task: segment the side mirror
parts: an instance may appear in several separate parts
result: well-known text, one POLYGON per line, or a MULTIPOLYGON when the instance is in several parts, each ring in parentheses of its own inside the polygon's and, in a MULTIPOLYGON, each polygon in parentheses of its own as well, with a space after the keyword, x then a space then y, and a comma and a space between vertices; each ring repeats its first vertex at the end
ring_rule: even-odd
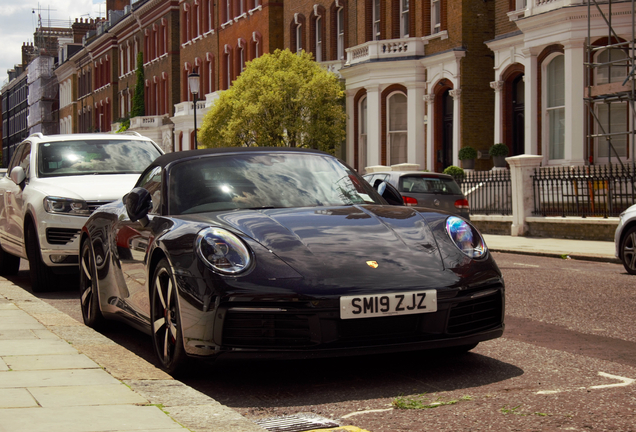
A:
POLYGON ((26 177, 25 171, 24 171, 23 167, 19 166, 15 166, 12 170, 10 174, 10 177, 12 180, 16 185, 20 185, 25 181, 26 177))
POLYGON ((376 182, 377 186, 376 189, 381 196, 386 200, 388 204, 393 205, 397 205, 404 206, 403 197, 395 187, 386 181, 382 181, 380 184, 376 182))
POLYGON ((140 221, 141 225, 145 227, 149 222, 147 215, 152 207, 152 201, 150 193, 145 188, 136 187, 124 197, 125 206, 129 217, 132 222, 140 221))

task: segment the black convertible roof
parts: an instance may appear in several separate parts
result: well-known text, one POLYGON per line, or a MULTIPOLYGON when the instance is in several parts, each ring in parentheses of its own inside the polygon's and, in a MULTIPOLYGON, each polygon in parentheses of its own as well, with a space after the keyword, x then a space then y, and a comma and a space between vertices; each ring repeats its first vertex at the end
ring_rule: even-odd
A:
POLYGON ((212 148, 182 151, 167 153, 158 157, 151 165, 153 167, 159 166, 163 168, 167 165, 178 160, 196 158, 211 155, 242 153, 266 153, 285 152, 308 153, 320 154, 327 155, 327 153, 318 150, 301 148, 281 147, 224 147, 222 148, 212 148))

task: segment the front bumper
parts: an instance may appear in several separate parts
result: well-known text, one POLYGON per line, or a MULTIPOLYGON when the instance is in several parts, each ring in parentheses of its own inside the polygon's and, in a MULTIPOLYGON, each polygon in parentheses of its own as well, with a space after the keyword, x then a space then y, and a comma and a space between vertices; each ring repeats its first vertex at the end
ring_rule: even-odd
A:
POLYGON ((504 307, 505 300, 503 283, 473 291, 456 291, 438 294, 438 311, 430 313, 342 320, 339 315, 338 299, 293 302, 227 303, 219 305, 213 318, 209 316, 208 329, 213 329, 208 335, 211 340, 205 342, 198 338, 189 338, 186 333, 185 346, 187 354, 199 356, 221 355, 242 358, 309 358, 407 351, 468 345, 500 337, 504 330, 504 307))
POLYGON ((59 215, 46 213, 45 219, 40 219, 38 226, 38 235, 42 258, 45 264, 52 267, 69 266, 75 266, 78 264, 80 231, 89 217, 59 215), (63 256, 67 257, 62 260, 59 258, 63 256))

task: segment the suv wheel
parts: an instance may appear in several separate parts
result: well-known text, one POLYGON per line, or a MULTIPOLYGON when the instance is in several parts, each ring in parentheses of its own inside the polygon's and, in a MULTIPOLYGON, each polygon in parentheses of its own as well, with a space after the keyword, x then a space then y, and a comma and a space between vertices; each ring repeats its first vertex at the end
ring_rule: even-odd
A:
POLYGON ((56 287, 56 277, 50 268, 43 262, 40 251, 40 247, 36 229, 31 223, 26 230, 26 245, 30 271, 31 285, 33 292, 42 292, 52 290, 56 287))

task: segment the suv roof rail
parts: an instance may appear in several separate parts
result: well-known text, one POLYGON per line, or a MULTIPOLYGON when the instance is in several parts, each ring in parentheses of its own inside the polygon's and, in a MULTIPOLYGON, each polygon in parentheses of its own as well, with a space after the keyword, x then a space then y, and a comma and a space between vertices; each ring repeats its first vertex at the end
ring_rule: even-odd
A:
POLYGON ((33 133, 28 136, 31 137, 36 137, 41 139, 45 137, 44 136, 41 132, 35 132, 37 133, 33 133))
POLYGON ((133 135, 135 136, 142 137, 144 137, 141 134, 135 131, 125 131, 120 133, 124 134, 133 135))

